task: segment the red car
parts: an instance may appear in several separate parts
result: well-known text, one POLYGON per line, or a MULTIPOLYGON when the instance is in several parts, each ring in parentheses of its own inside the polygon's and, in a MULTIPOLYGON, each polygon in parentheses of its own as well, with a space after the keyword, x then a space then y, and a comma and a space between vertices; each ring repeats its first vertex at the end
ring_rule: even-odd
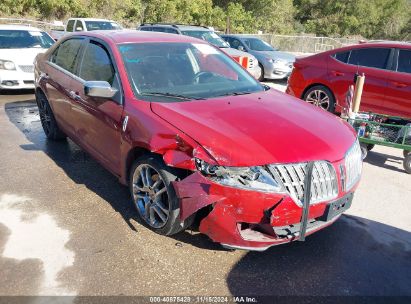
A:
POLYGON ((366 77, 365 81, 360 110, 389 115, 411 118, 411 43, 406 43, 366 43, 333 50, 307 57, 298 59, 294 64, 294 68, 286 92, 289 94, 321 107, 331 112, 340 113, 345 106, 345 97, 349 87, 353 83, 355 74, 360 74, 364 73, 366 77))
POLYGON ((300 239, 332 223, 349 207, 361 173, 361 154, 356 135, 349 125, 333 115, 313 107, 299 100, 262 85, 237 63, 218 49, 201 40, 181 35, 127 31, 96 31, 65 36, 45 54, 38 56, 35 63, 36 97, 41 120, 46 136, 52 140, 63 139, 68 136, 119 178, 121 183, 129 186, 131 194, 130 203, 134 204, 143 223, 156 232, 165 235, 172 235, 182 230, 192 223, 196 215, 200 231, 226 247, 263 250, 271 246, 300 239))

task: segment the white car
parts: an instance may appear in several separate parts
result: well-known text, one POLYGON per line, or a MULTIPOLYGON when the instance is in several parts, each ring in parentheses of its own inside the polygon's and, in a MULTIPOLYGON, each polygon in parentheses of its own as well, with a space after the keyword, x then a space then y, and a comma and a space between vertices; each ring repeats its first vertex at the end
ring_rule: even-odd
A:
POLYGON ((37 55, 44 52, 53 45, 54 41, 47 33, 37 28, 28 26, 10 25, 0 25, 0 90, 5 89, 34 89, 34 60, 37 55))
POLYGON ((106 30, 122 30, 122 28, 119 24, 112 20, 103 19, 89 18, 70 18, 67 22, 66 28, 65 31, 66 33, 71 32, 83 31, 106 30))

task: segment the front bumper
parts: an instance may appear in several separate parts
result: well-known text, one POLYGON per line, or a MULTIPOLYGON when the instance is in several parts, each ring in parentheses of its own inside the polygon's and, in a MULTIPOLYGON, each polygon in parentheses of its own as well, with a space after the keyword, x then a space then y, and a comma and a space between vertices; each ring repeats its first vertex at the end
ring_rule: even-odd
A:
MULTIPOLYGON (((246 190, 221 185, 213 182, 196 171, 184 180, 173 183, 175 190, 180 201, 181 211, 180 216, 183 221, 200 209, 208 206, 210 213, 200 222, 200 232, 206 234, 215 242, 221 243, 225 247, 261 251, 273 246, 297 240, 301 237, 298 232, 303 213, 303 207, 298 205, 287 193, 270 193, 246 190)), ((339 213, 331 218, 325 218, 331 200, 310 205, 308 209, 308 218, 306 236, 326 227, 338 219, 339 213)), ((347 195, 341 192, 334 201, 347 195)), ((350 192, 354 192, 354 187, 350 192)))
POLYGON ((247 69, 250 74, 255 78, 258 79, 260 76, 262 72, 260 66, 258 65, 254 66, 253 68, 249 68, 247 69))
POLYGON ((28 73, 16 70, 11 71, 7 70, 0 70, 0 89, 33 89, 35 88, 34 83, 34 73, 28 73))
POLYGON ((290 75, 292 71, 293 67, 292 63, 266 63, 264 66, 264 77, 268 79, 281 79, 288 78, 290 75))

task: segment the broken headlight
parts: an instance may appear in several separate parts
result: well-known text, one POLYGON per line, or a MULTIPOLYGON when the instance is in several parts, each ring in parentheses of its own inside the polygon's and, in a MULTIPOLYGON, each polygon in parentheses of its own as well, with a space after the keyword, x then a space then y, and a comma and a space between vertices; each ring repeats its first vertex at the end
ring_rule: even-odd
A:
POLYGON ((197 169, 205 176, 217 183, 224 185, 242 189, 266 192, 273 192, 280 193, 284 192, 284 188, 275 179, 269 169, 263 166, 247 167, 228 167, 211 165, 200 159, 195 159, 197 169))

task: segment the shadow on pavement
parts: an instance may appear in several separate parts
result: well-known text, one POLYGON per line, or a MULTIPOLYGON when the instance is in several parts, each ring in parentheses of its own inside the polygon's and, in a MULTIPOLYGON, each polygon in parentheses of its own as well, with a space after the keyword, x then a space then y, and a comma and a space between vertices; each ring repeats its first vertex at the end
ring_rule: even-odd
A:
POLYGON ((130 219, 132 219, 138 222, 138 216, 134 208, 130 202, 128 189, 120 184, 115 176, 106 170, 90 156, 78 146, 69 139, 62 141, 48 141, 44 134, 39 118, 37 105, 34 101, 13 102, 5 104, 5 110, 11 122, 24 134, 31 144, 20 145, 23 150, 39 150, 45 152, 76 184, 82 184, 108 202, 116 212, 119 212, 132 231, 137 231, 130 219))
POLYGON ((411 233, 394 227, 354 216, 343 215, 338 221, 331 226, 309 237, 304 243, 296 242, 271 248, 263 253, 249 252, 233 267, 227 277, 227 284, 233 296, 248 295, 307 295, 311 296, 366 295, 381 296, 379 295, 411 296, 411 233))
MULTIPOLYGON (((45 136, 39 118, 36 102, 23 100, 5 104, 5 111, 11 122, 24 134, 31 144, 21 145, 21 149, 28 150, 42 151, 48 155, 75 183, 84 185, 109 203, 116 212, 120 213, 126 223, 133 231, 137 231, 131 220, 144 225, 131 202, 128 189, 119 183, 117 178, 107 171, 86 152, 69 139, 62 141, 48 141, 45 136)), ((178 242, 189 244, 201 248, 215 250, 226 250, 218 244, 211 242, 206 236, 198 233, 194 227, 193 230, 187 230, 176 235, 170 236, 178 242)))
POLYGON ((384 168, 395 171, 400 172, 406 173, 406 171, 397 167, 398 163, 402 169, 404 158, 399 157, 377 152, 371 151, 370 150, 367 156, 364 160, 364 162, 383 168, 384 168))
POLYGON ((0 95, 15 95, 28 94, 32 94, 34 93, 34 89, 26 89, 10 90, 6 90, 2 89, 4 90, 0 90, 0 95))

